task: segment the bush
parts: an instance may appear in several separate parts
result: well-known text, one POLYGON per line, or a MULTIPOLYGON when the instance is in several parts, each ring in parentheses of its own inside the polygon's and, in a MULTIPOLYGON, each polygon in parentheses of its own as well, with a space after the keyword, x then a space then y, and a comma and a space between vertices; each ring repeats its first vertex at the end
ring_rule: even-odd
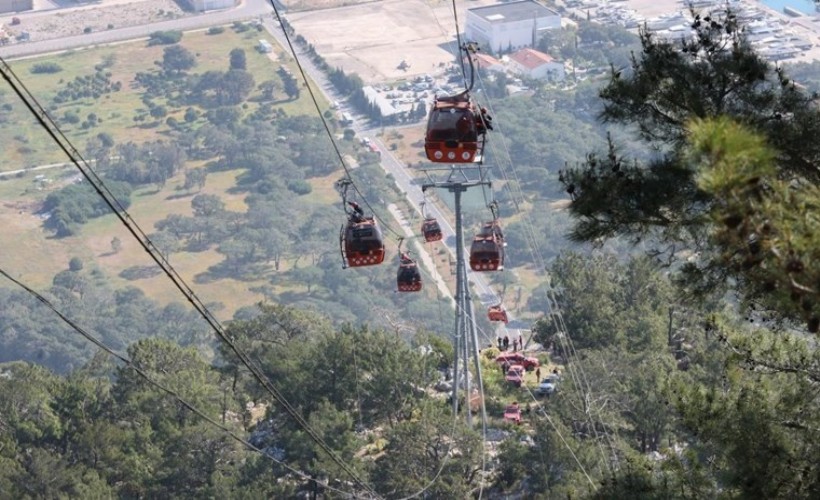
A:
POLYGON ((74 257, 70 260, 69 265, 69 270, 75 272, 82 270, 84 266, 82 261, 79 257, 74 257))
POLYGON ((208 35, 215 35, 223 33, 225 31, 224 27, 219 26, 215 26, 208 29, 207 32, 208 35))
POLYGON ((199 116, 199 112, 195 109, 191 107, 190 107, 188 108, 187 108, 184 115, 184 119, 187 123, 191 123, 197 120, 199 116))
POLYGON ((312 193, 312 187, 307 181, 300 179, 292 179, 287 182, 287 188, 291 191, 298 195, 306 195, 312 193))
POLYGON ((155 45, 168 45, 177 43, 181 40, 182 36, 182 32, 174 30, 169 31, 161 31, 155 32, 150 34, 148 45, 150 46, 155 45))
POLYGON ((80 122, 81 120, 78 114, 74 112, 70 111, 66 111, 64 114, 64 121, 67 123, 72 124, 76 124, 80 122))
POLYGON ((46 62, 44 63, 38 63, 32 66, 30 72, 34 74, 49 74, 56 73, 62 71, 62 67, 58 64, 53 62, 46 62))

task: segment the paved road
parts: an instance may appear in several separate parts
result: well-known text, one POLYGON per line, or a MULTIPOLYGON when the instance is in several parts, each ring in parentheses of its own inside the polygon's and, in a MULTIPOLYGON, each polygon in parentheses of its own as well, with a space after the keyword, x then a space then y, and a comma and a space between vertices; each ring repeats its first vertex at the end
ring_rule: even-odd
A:
POLYGON ((201 28, 255 18, 266 15, 272 12, 272 8, 268 0, 243 0, 239 6, 232 9, 195 14, 182 18, 143 25, 127 27, 56 39, 17 43, 0 47, 0 57, 11 58, 66 50, 97 45, 101 45, 143 38, 147 38, 152 32, 170 30, 188 31, 201 28))

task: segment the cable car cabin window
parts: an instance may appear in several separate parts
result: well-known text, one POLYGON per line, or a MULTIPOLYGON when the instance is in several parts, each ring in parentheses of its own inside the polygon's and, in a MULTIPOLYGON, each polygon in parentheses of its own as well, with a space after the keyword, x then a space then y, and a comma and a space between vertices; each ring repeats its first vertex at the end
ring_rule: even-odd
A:
POLYGON ((431 113, 428 126, 427 140, 432 141, 476 142, 478 140, 475 124, 475 118, 472 111, 468 108, 459 108, 449 107, 441 109, 434 109, 431 113))
POLYGON ((352 230, 352 238, 359 239, 372 237, 373 233, 373 229, 372 225, 367 227, 358 228, 354 227, 352 230))

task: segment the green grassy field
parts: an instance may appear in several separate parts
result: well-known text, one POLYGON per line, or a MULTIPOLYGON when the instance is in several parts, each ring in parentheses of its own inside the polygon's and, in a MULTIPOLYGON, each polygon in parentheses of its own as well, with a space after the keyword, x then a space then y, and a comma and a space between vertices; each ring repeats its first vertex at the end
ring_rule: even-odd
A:
MULTIPOLYGON (((56 55, 10 62, 11 68, 28 90, 58 123, 61 129, 81 152, 87 140, 103 131, 109 133, 117 143, 132 141, 139 143, 164 137, 169 130, 164 121, 154 128, 133 122, 134 116, 146 112, 139 89, 135 88, 135 74, 158 69, 154 62, 162 60, 164 45, 148 46, 147 41, 143 40, 106 47, 70 51, 56 55), (121 82, 123 90, 102 95, 99 99, 85 98, 58 105, 51 103, 58 91, 75 78, 95 73, 95 65, 107 64, 111 82, 121 82), (102 122, 97 126, 84 131, 79 124, 69 125, 62 119, 68 110, 85 119, 89 113, 95 113, 102 122), (33 74, 30 69, 40 63, 57 63, 63 70, 54 74, 33 74)), ((229 52, 235 48, 245 49, 248 71, 253 75, 257 85, 265 81, 278 78, 276 70, 284 63, 294 74, 298 74, 294 61, 277 47, 269 54, 261 54, 253 47, 268 34, 252 29, 239 34, 228 28, 221 34, 208 35, 206 31, 186 32, 179 44, 196 55, 197 65, 189 73, 201 73, 211 70, 226 71, 229 66, 229 52)), ((0 87, 0 106, 4 106, 0 115, 0 149, 3 153, 0 171, 15 170, 37 165, 66 161, 66 157, 54 147, 53 142, 24 105, 8 86, 0 87)), ((317 114, 312 101, 304 94, 301 98, 278 105, 289 115, 317 114)), ((168 108, 168 115, 181 121, 186 107, 168 108)), ((247 112, 252 112, 255 106, 252 93, 247 112)), ((329 103, 320 97, 320 106, 325 110, 329 108, 329 103)), ((166 104, 158 100, 156 104, 166 104)))
MULTIPOLYGON (((116 289, 133 284, 161 303, 183 300, 181 294, 164 275, 132 280, 121 277, 122 271, 135 267, 156 267, 149 256, 113 214, 85 223, 77 236, 55 239, 42 226, 43 221, 36 213, 45 197, 80 174, 72 167, 27 172, 0 178, 0 223, 4 229, 0 242, 0 266, 38 289, 49 286, 54 275, 67 268, 71 257, 80 257, 88 269, 99 269, 116 289), (119 252, 113 252, 111 241, 118 237, 123 244, 119 252), (48 181, 35 179, 42 174, 48 181)), ((83 131, 78 125, 60 127, 81 152, 88 138, 106 131, 118 143, 133 141, 138 143, 167 137, 168 128, 164 122, 155 127, 141 127, 132 120, 145 107, 141 100, 141 90, 134 86, 135 73, 156 70, 155 62, 162 59, 163 46, 148 47, 146 40, 10 63, 12 68, 39 102, 58 118, 70 110, 83 117, 94 111, 102 121, 97 127, 83 131), (122 81, 122 90, 94 99, 83 99, 51 108, 52 99, 64 84, 78 76, 93 74, 95 65, 108 61, 111 81, 122 81), (55 62, 63 68, 57 74, 31 74, 30 68, 40 62, 55 62)), ((68 161, 8 87, 0 89, 0 105, 6 118, 0 125, 0 149, 3 153, 0 172, 68 161)), ((185 33, 181 44, 197 56, 197 65, 190 73, 229 69, 229 52, 237 47, 245 50, 248 71, 253 74, 256 84, 278 78, 276 71, 282 61, 297 75, 294 61, 280 52, 261 54, 253 48, 266 34, 251 30, 240 34, 227 27, 222 34, 210 35, 203 31, 185 33)), ((169 261, 204 302, 220 302, 224 307, 214 311, 220 319, 229 319, 237 308, 263 300, 263 296, 248 289, 269 283, 273 272, 254 281, 227 279, 198 282, 197 277, 223 260, 224 256, 212 249, 204 252, 178 252, 171 255, 169 261)), ((195 194, 180 190, 185 175, 180 173, 159 190, 152 186, 140 188, 133 193, 130 214, 146 234, 154 232, 154 224, 171 213, 191 215, 191 199, 195 194)), ((229 193, 242 170, 209 173, 202 193, 219 195, 228 210, 247 211, 243 193, 229 193)), ((338 203, 338 195, 332 187, 338 173, 324 178, 309 179, 313 188, 312 199, 320 203, 338 203)), ((290 115, 316 115, 312 101, 304 91, 298 100, 276 104, 290 115)), ((302 291, 302 286, 277 282, 276 291, 302 291)), ((169 109, 167 114, 181 120, 185 108, 169 109)), ((251 114, 257 105, 252 94, 245 112, 251 114)), ((186 168, 200 167, 203 163, 188 161, 186 168)), ((290 264, 284 261, 280 273, 288 272, 290 264)), ((330 103, 319 101, 324 111, 330 103)))

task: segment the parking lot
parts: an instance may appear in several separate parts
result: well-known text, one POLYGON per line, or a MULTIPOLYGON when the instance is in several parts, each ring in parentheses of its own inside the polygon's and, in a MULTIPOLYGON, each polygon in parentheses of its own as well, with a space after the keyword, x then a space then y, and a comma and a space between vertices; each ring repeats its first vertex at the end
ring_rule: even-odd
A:
MULTIPOLYGON (((339 67, 347 73, 356 73, 368 84, 396 81, 429 74, 435 76, 443 74, 447 65, 456 61, 457 43, 451 3, 441 0, 428 2, 420 0, 387 0, 377 2, 317 11, 290 13, 286 16, 298 33, 309 41, 332 67, 339 67)), ((467 9, 496 2, 491 0, 458 3, 460 28, 463 32, 467 9)))

